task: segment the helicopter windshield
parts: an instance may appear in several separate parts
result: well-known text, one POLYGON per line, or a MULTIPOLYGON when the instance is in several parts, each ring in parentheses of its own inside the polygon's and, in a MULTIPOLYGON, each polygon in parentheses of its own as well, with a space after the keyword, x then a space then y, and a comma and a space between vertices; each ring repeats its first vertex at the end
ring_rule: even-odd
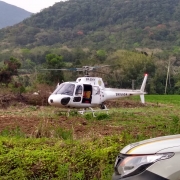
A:
POLYGON ((54 94, 64 94, 68 95, 73 96, 73 92, 74 92, 75 85, 70 83, 63 83, 62 85, 61 83, 53 93, 54 94))

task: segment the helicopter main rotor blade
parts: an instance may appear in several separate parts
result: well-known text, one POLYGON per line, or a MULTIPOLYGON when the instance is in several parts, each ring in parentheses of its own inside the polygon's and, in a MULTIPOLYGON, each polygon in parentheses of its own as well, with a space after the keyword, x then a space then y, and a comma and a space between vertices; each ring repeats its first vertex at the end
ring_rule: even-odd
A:
POLYGON ((69 68, 65 69, 67 68, 64 68, 60 69, 41 69, 39 70, 46 71, 83 71, 83 69, 81 68, 69 68))
POLYGON ((112 65, 103 65, 101 66, 94 66, 94 68, 101 68, 106 67, 110 67, 112 65))
POLYGON ((57 70, 64 71, 68 69, 41 69, 39 70, 46 71, 59 71, 57 70))
POLYGON ((39 70, 46 71, 82 71, 86 73, 84 74, 88 74, 89 71, 95 71, 93 70, 97 69, 105 67, 108 67, 112 65, 103 65, 101 66, 84 66, 81 68, 67 68, 53 69, 41 69, 39 70))
POLYGON ((96 69, 107 67, 110 67, 112 65, 104 65, 100 66, 95 66, 94 65, 93 70, 96 69))
POLYGON ((112 66, 110 65, 103 65, 101 66, 83 66, 83 69, 88 71, 92 71, 92 70, 101 68, 106 67, 112 66))

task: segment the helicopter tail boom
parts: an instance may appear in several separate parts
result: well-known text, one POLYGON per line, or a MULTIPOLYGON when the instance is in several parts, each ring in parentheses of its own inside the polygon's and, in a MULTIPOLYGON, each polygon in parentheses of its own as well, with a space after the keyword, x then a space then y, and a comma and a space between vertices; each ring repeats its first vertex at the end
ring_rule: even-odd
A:
POLYGON ((147 76, 149 75, 145 74, 144 79, 142 83, 141 88, 137 90, 128 89, 124 89, 110 88, 105 88, 104 90, 105 94, 104 101, 108 100, 121 98, 129 96, 139 95, 142 103, 145 103, 144 93, 145 94, 147 93, 144 91, 145 89, 147 78, 147 76))

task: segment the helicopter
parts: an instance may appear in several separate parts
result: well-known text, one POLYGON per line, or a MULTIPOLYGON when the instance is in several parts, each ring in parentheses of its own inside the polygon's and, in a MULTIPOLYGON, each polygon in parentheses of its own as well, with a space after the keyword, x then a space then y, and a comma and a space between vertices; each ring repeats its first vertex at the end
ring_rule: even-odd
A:
MULTIPOLYGON (((84 109, 89 108, 94 114, 94 112, 93 108, 96 107, 100 106, 101 111, 102 110, 108 110, 105 104, 106 101, 109 100, 117 99, 126 97, 130 96, 139 95, 142 103, 145 103, 144 95, 146 94, 145 89, 146 82, 147 80, 148 74, 145 74, 140 90, 124 89, 110 88, 106 88, 102 78, 98 77, 90 77, 89 75, 89 71, 92 71, 98 69, 96 68, 106 67, 110 65, 105 65, 103 66, 84 66, 81 68, 72 68, 68 69, 69 70, 78 71, 82 71, 86 74, 85 75, 84 77, 79 77, 73 82, 64 82, 60 84, 59 83, 53 93, 49 96, 48 101, 48 102, 51 106, 67 108, 71 109, 72 108, 83 108, 83 109, 82 111, 78 111, 82 114, 87 110, 84 110, 84 109)), ((47 69, 50 70, 67 70, 67 69, 47 69)))

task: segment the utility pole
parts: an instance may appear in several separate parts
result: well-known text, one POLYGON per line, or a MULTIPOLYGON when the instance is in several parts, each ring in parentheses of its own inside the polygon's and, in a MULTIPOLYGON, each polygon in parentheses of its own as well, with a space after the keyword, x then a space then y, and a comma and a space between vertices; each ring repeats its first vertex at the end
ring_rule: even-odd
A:
POLYGON ((134 90, 135 80, 132 80, 132 90, 134 90))
POLYGON ((170 59, 169 59, 167 71, 166 81, 165 90, 165 95, 167 91, 167 85, 169 76, 170 66, 170 59))

